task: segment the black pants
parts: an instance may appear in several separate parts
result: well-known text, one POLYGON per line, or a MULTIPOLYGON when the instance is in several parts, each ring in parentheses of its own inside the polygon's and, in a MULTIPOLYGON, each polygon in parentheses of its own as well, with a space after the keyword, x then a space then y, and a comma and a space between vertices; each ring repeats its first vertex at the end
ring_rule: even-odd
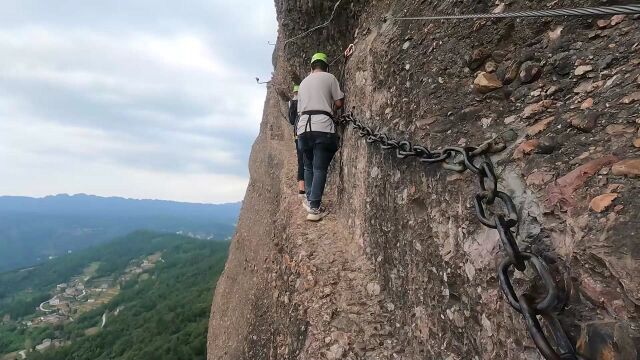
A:
POLYGON ((295 142, 297 155, 298 166, 297 171, 297 181, 303 181, 304 179, 304 158, 303 153, 298 144, 298 140, 296 138, 295 142))
POLYGON ((321 202, 326 182, 329 165, 338 149, 338 144, 337 137, 334 133, 316 132, 311 131, 300 134, 298 138, 298 146, 303 153, 304 157, 304 170, 305 190, 312 209, 320 207, 321 202))

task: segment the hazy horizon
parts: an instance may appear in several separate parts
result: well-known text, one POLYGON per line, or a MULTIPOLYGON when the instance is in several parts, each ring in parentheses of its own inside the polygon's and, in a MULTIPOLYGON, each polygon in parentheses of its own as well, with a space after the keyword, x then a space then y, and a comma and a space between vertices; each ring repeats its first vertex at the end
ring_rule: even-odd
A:
POLYGON ((19 195, 9 194, 0 194, 0 198, 16 197, 38 199, 42 199, 54 197, 65 196, 70 197, 81 196, 94 197, 108 199, 122 199, 126 200, 149 201, 175 202, 180 203, 191 204, 214 205, 220 205, 240 203, 244 200, 242 199, 236 201, 218 202, 201 202, 179 201, 165 199, 159 198, 142 198, 119 196, 116 195, 112 196, 105 196, 93 194, 81 193, 59 193, 55 194, 51 194, 42 196, 19 195))

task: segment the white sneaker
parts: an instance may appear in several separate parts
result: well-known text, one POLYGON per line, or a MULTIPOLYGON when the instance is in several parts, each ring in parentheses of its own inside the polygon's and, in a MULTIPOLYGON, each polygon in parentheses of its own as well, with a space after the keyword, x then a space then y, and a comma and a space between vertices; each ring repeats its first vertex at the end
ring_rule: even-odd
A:
POLYGON ((299 193, 298 196, 300 199, 306 200, 306 194, 302 193, 303 194, 299 193))
POLYGON ((325 209, 321 207, 319 208, 315 208, 310 210, 308 214, 306 219, 309 221, 318 221, 320 220, 327 215, 325 209))
POLYGON ((302 205, 307 212, 310 213, 311 213, 311 209, 310 202, 305 198, 303 200, 302 205))

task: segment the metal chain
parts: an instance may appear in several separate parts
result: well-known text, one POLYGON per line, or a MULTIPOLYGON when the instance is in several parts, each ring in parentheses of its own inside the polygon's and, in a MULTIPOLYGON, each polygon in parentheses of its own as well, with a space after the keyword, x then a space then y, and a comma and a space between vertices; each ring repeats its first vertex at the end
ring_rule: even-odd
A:
POLYGON ((606 15, 629 14, 636 14, 640 13, 640 4, 631 4, 629 5, 610 6, 596 7, 572 8, 549 10, 534 10, 514 12, 498 13, 473 14, 455 15, 440 15, 416 17, 393 17, 392 20, 434 20, 457 19, 475 19, 498 18, 536 17, 578 16, 591 16, 606 15))
POLYGON ((336 122, 347 126, 351 125, 366 142, 372 144, 379 144, 382 149, 394 151, 397 157, 402 159, 414 157, 424 164, 442 164, 443 168, 461 173, 469 170, 478 176, 478 181, 481 191, 474 196, 475 215, 484 226, 497 230, 500 237, 505 257, 498 269, 500 287, 508 303, 524 317, 529 334, 542 355, 549 360, 580 359, 557 318, 557 310, 560 301, 559 292, 546 263, 540 256, 519 249, 514 233, 514 228, 518 225, 519 219, 518 213, 512 197, 498 189, 498 179, 492 162, 488 154, 502 151, 507 146, 489 141, 477 147, 447 147, 436 150, 430 150, 424 146, 414 145, 409 141, 395 139, 384 133, 372 129, 360 121, 350 112, 339 117, 336 122), (536 272, 541 281, 534 281, 544 285, 547 294, 540 301, 527 292, 518 294, 514 288, 510 271, 512 267, 521 273, 527 270, 529 264, 536 272), (549 341, 538 316, 542 317, 543 321, 550 330, 553 342, 549 341))

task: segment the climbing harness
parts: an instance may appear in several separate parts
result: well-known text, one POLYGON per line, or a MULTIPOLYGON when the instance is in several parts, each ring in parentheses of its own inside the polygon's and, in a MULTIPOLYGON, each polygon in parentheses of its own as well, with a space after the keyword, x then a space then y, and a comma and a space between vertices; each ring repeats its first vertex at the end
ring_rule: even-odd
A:
MULTIPOLYGON (((334 115, 330 112, 325 111, 321 110, 310 110, 306 111, 302 111, 300 118, 303 116, 307 116, 307 118, 304 130, 305 132, 309 132, 313 131, 312 126, 312 116, 315 115, 323 115, 327 116, 333 120, 334 120, 334 115)), ((332 128, 334 127, 334 123, 332 121, 332 128)), ((296 124, 296 129, 297 127, 297 122, 296 124)))
POLYGON ((550 10, 538 10, 498 13, 473 14, 453 15, 439 15, 416 17, 393 17, 392 20, 435 20, 458 19, 473 19, 496 18, 538 17, 576 16, 589 16, 606 15, 629 14, 636 14, 640 13, 640 4, 633 4, 631 5, 609 6, 598 7, 570 8, 550 10))
POLYGON ((357 119, 351 112, 338 118, 338 122, 346 126, 351 125, 368 144, 379 144, 383 150, 395 151, 396 156, 401 159, 414 157, 426 165, 441 163, 443 168, 461 173, 468 170, 477 175, 480 191, 474 196, 473 201, 476 217, 484 226, 498 231, 505 257, 498 268, 500 287, 509 305, 524 317, 529 334, 542 355, 548 360, 583 359, 576 352, 560 323, 557 316, 563 305, 556 285, 545 260, 534 253, 521 251, 517 243, 514 232, 519 222, 519 216, 513 200, 509 194, 499 190, 496 172, 489 154, 499 152, 505 149, 505 145, 491 140, 477 147, 446 147, 436 150, 430 150, 423 146, 413 144, 409 141, 395 139, 384 133, 373 130, 357 119), (546 296, 541 300, 537 300, 530 292, 518 293, 514 288, 510 271, 511 267, 522 273, 528 268, 534 268, 546 290, 546 296), (542 317, 553 338, 554 347, 545 333, 538 315, 542 317), (503 210, 497 211, 500 206, 503 210))

